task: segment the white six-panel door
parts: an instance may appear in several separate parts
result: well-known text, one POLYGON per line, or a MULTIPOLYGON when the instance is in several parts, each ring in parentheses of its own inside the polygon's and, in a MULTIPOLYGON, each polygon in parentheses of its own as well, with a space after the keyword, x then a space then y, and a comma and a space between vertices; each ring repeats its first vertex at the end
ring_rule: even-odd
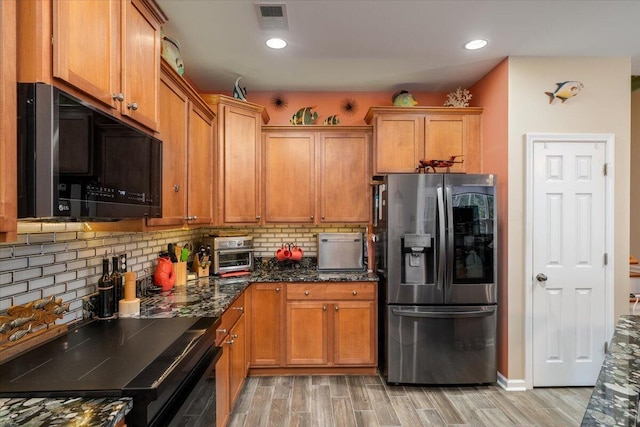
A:
POLYGON ((606 147, 605 142, 550 142, 538 141, 533 143, 532 233, 532 257, 533 289, 532 304, 533 386, 574 386, 594 384, 604 359, 604 346, 606 339, 606 301, 605 297, 606 271, 606 243, 605 239, 606 189, 605 175, 606 147))

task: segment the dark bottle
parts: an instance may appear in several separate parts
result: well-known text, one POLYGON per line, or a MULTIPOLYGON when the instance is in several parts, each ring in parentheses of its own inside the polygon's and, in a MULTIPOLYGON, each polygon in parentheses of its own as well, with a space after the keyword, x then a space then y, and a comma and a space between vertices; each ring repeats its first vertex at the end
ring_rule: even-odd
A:
POLYGON ((114 293, 114 288, 109 273, 109 262, 107 258, 103 258, 102 266, 103 272, 98 282, 98 300, 97 315, 98 319, 110 319, 114 317, 113 307, 114 293))
POLYGON ((119 302, 123 297, 124 293, 123 282, 123 277, 120 270, 119 261, 119 257, 115 255, 112 259, 112 272, 110 276, 111 282, 114 289, 114 297, 113 308, 112 313, 117 314, 119 310, 119 302))

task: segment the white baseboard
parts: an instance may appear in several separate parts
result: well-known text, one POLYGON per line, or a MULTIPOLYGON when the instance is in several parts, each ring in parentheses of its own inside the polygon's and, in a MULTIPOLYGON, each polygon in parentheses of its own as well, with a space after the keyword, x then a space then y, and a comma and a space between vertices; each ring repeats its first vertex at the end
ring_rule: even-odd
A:
POLYGON ((525 391, 527 390, 525 381, 520 379, 509 379, 505 377, 499 372, 497 374, 498 377, 497 382, 500 387, 507 391, 525 391))

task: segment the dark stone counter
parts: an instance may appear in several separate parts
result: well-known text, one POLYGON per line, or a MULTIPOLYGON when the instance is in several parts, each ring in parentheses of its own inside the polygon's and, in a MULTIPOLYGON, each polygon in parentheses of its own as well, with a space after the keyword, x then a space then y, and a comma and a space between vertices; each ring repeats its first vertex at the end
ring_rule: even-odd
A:
POLYGON ((640 316, 625 315, 621 317, 618 323, 609 349, 595 385, 584 417, 581 426, 638 426, 638 400, 640 392, 640 316))
MULTIPOLYGON (((256 270, 249 275, 231 278, 206 277, 187 282, 187 286, 176 286, 171 292, 161 293, 146 292, 141 298, 140 314, 134 317, 148 318, 167 317, 219 317, 252 282, 297 282, 378 281, 376 274, 364 272, 318 272, 312 259, 305 259, 298 263, 287 261, 280 263, 274 259, 264 263, 258 261, 256 270)), ((36 425, 41 427, 83 425, 91 427, 106 427, 115 426, 131 409, 132 403, 130 398, 114 399, 94 399, 84 398, 52 399, 40 398, 36 399, 0 398, 0 427, 36 425)), ((90 310, 91 302, 87 300, 90 310)))

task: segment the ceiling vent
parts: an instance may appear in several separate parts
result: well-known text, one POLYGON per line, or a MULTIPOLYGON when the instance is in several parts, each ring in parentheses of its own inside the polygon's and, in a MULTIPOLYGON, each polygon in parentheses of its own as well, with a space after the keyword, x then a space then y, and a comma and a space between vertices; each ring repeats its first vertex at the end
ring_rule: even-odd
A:
POLYGON ((283 3, 255 3, 259 23, 262 30, 288 30, 288 26, 286 9, 286 5, 283 3))

